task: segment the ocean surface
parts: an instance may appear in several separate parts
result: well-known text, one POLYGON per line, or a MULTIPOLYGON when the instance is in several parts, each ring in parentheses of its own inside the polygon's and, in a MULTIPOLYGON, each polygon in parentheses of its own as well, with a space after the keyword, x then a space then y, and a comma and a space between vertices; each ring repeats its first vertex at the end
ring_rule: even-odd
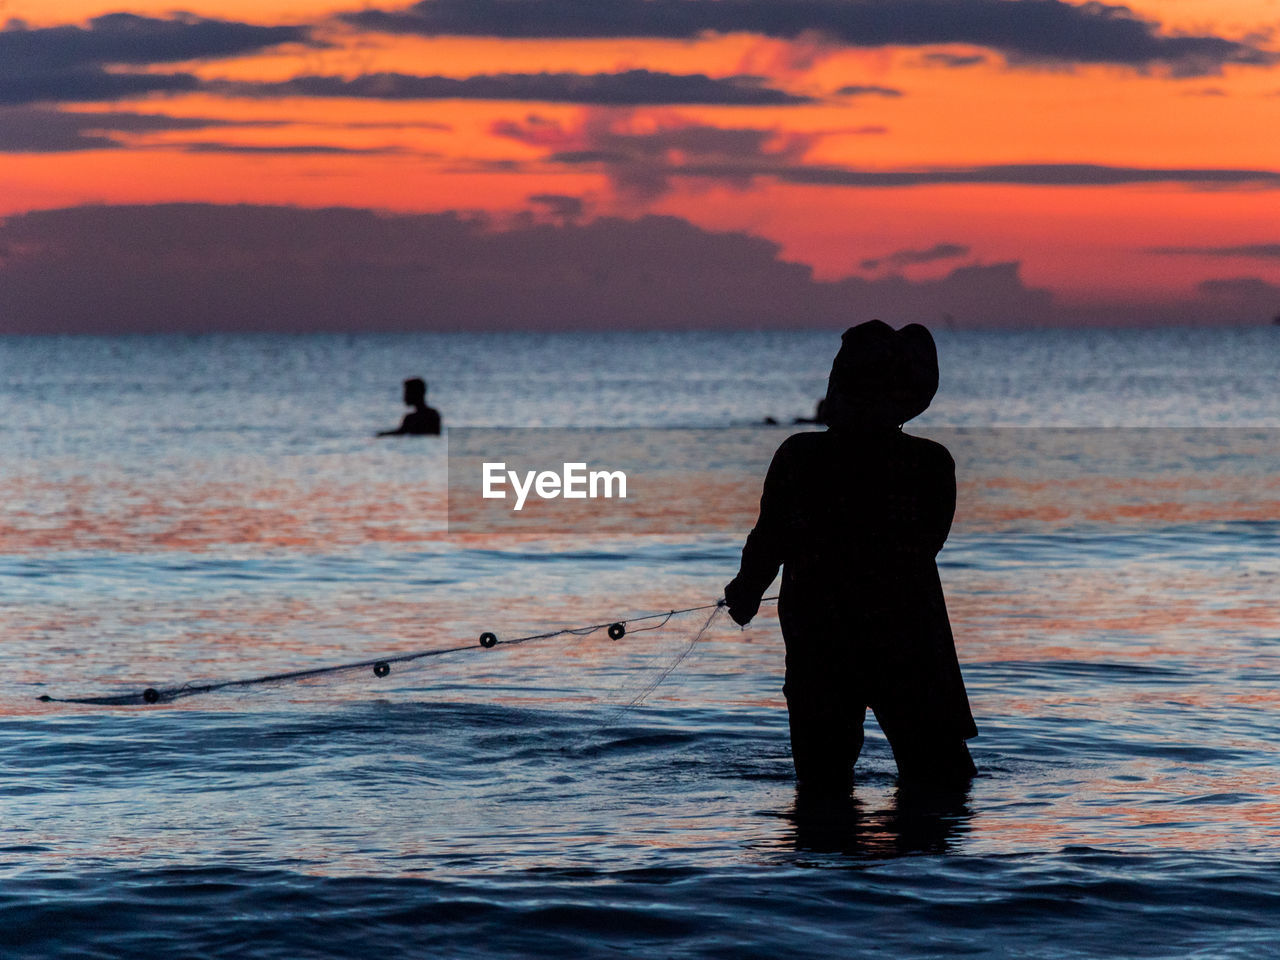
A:
MULTIPOLYGON (((446 440, 373 437, 400 421, 400 380, 421 375, 449 427, 645 427, 667 432, 684 465, 698 457, 694 436, 812 414, 839 333, 0 338, 0 957, 784 957, 1221 958, 1274 956, 1280 911, 1280 330, 938 332, 942 383, 933 407, 907 429, 945 439, 960 465, 957 525, 938 561, 980 737, 969 744, 981 773, 966 796, 942 802, 899 795, 889 748, 872 720, 851 802, 817 811, 796 802, 781 689, 782 643, 771 604, 747 630, 698 610, 613 642, 600 630, 481 650, 481 631, 509 638, 713 603, 735 570, 744 530, 679 522, 660 530, 452 536, 446 524, 446 440), (453 647, 459 652, 400 663, 380 679, 364 668, 132 707, 43 702, 221 681, 453 647)), ((759 443, 776 446, 793 428, 758 426, 759 443)), ((680 509, 698 514, 697 489, 680 509)))

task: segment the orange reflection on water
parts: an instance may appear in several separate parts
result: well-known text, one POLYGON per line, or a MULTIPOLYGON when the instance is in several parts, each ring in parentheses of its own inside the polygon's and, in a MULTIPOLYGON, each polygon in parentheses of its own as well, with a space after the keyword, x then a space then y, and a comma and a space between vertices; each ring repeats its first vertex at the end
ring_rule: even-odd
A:
POLYGON ((1003 476, 968 480, 958 483, 956 529, 999 529, 1031 522, 1055 529, 1078 523, 1125 526, 1148 523, 1179 524, 1271 521, 1280 515, 1280 477, 1190 474, 1174 478, 1128 477, 1072 477, 1034 480, 1003 476))
POLYGON ((949 598, 952 626, 963 658, 991 661, 1032 660, 1120 661, 1202 659, 1209 663, 1221 649, 1223 631, 1246 631, 1257 637, 1280 635, 1280 611, 1264 600, 1246 600, 1234 607, 1210 606, 1191 599, 1163 598, 1158 605, 1138 591, 1091 597, 1087 594, 1054 595, 1051 591, 1038 592, 1020 603, 978 596, 953 595, 949 598), (1090 609, 1091 598, 1101 605, 1090 609))
POLYGON ((193 551, 225 544, 308 550, 330 550, 337 545, 376 542, 411 542, 439 540, 444 534, 445 498, 443 491, 417 490, 408 498, 402 486, 391 483, 320 487, 287 480, 255 485, 219 481, 169 486, 137 484, 99 485, 83 480, 68 481, 53 487, 34 479, 10 477, 0 485, 0 498, 10 506, 0 517, 0 551, 19 553, 101 549, 124 552, 193 551))

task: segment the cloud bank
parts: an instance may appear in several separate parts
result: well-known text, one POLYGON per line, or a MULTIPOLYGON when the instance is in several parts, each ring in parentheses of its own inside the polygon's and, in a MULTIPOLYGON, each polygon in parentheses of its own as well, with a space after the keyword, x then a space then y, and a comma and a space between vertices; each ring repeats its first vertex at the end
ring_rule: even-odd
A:
MULTIPOLYGON (((1264 323, 1280 312, 1280 286, 1254 275, 1203 280, 1182 302, 1057 304, 1049 291, 1026 285, 1017 262, 962 265, 936 278, 913 280, 895 272, 872 278, 816 281, 809 266, 784 260, 774 242, 742 232, 712 232, 672 216, 585 219, 581 198, 541 193, 529 199, 538 208, 499 224, 459 213, 388 215, 364 209, 183 204, 76 207, 20 214, 0 223, 0 334, 247 331, 496 330, 750 328, 840 328, 870 318, 961 327, 1105 323, 1264 323)), ((940 244, 930 249, 898 251, 897 258, 943 260, 961 244, 940 244)))
MULTIPOLYGON (((507 230, 454 213, 389 216, 366 210, 173 204, 152 206, 91 206, 25 213, 0 225, 0 333, 97 333, 237 330, 606 329, 788 327, 839 327, 877 315, 896 322, 939 322, 948 315, 963 324, 1047 322, 1053 315, 1050 294, 1024 286, 1016 263, 962 267, 941 278, 916 283, 896 274, 873 280, 816 281, 809 267, 781 259, 776 244, 749 234, 709 232, 676 217, 603 218, 584 223, 520 221, 507 230)), ((564 198, 542 197, 571 215, 581 212, 564 198)))

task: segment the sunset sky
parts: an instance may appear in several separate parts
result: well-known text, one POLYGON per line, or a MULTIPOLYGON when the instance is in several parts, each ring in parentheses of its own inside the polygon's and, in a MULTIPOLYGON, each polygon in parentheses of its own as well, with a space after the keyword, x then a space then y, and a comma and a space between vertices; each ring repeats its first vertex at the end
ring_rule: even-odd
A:
POLYGON ((839 326, 871 317, 962 326, 1094 323, 1269 323, 1280 302, 1280 0, 1165 0, 1125 6, 1052 0, 427 0, 407 6, 398 0, 187 0, 176 14, 172 0, 0 0, 0 298, 0 332, 762 326, 839 326))

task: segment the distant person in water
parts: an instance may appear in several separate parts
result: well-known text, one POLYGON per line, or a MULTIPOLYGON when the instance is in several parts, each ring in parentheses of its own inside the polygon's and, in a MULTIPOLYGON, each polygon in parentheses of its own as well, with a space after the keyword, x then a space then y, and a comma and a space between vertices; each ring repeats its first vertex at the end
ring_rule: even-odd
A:
MULTIPOLYGON (((813 418, 797 417, 792 420, 793 425, 816 424, 825 424, 825 398, 818 400, 813 418)), ((774 416, 768 415, 762 421, 764 425, 775 426, 780 423, 774 416)))
POLYGON ((902 784, 963 788, 975 772, 965 741, 977 734, 959 667, 935 560, 949 533, 955 506, 954 462, 943 445, 903 433, 900 425, 926 410, 939 384, 936 351, 930 332, 915 323, 898 331, 875 319, 846 331, 831 371, 824 411, 829 430, 792 435, 778 448, 765 479, 758 522, 744 545, 739 573, 724 589, 730 616, 742 626, 755 617, 762 595, 783 567, 779 613, 786 650, 785 694, 788 706, 793 759, 800 789, 847 792, 862 744, 865 710, 870 706, 891 745, 902 784))
POLYGON ((420 378, 411 378, 404 381, 403 399, 405 404, 414 408, 412 412, 405 415, 398 429, 379 432, 377 436, 408 435, 439 435, 441 431, 441 418, 439 412, 426 404, 427 384, 420 378))

